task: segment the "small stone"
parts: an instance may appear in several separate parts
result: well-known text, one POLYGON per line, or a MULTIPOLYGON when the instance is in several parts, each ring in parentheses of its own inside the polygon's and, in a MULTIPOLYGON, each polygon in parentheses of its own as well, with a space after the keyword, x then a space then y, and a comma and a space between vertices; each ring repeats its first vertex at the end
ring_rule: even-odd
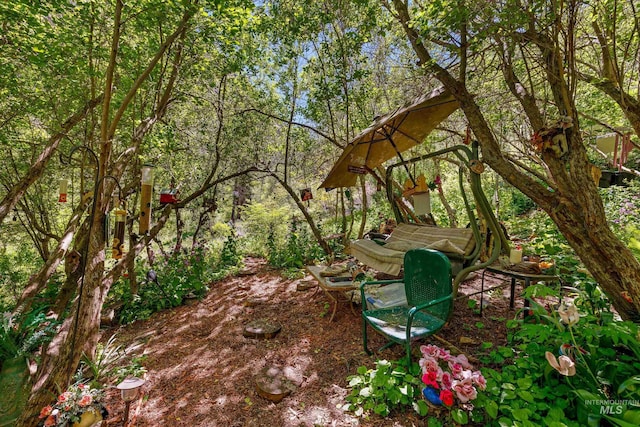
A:
POLYGON ((478 343, 471 338, 463 336, 461 336, 459 340, 459 343, 462 344, 476 344, 478 343))
POLYGON ((249 322, 245 327, 243 331, 243 336, 248 338, 263 339, 270 339, 275 337, 281 330, 281 325, 276 322, 272 322, 264 319, 260 319, 249 322))
POLYGON ((296 388, 295 384, 288 379, 286 373, 279 367, 272 366, 263 368, 259 373, 256 379, 256 390, 258 395, 271 401, 277 403, 281 401, 292 393, 296 388))
POLYGON ((250 298, 242 302, 245 307, 255 307, 261 303, 262 302, 260 299, 254 298, 250 298))

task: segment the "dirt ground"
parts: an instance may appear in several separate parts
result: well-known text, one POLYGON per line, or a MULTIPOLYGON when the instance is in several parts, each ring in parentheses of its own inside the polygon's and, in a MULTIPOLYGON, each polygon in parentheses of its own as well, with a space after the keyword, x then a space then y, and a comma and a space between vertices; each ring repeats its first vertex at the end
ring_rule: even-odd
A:
MULTIPOLYGON (((373 367, 376 358, 397 359, 403 356, 403 351, 398 345, 370 357, 363 351, 359 307, 355 306, 356 316, 345 303, 339 305, 335 318, 330 323, 331 301, 320 289, 296 290, 300 282, 309 282, 311 276, 298 280, 286 280, 259 259, 247 259, 245 275, 212 284, 210 293, 201 301, 156 314, 151 319, 123 327, 104 331, 102 341, 117 333, 117 342, 126 347, 129 356, 146 355, 145 366, 148 370, 142 396, 131 404, 130 426, 275 426, 418 426, 426 424, 412 411, 364 420, 342 410, 348 376, 355 373, 359 365, 373 367), (276 367, 285 371, 297 388, 278 404, 264 398, 255 391, 258 374, 264 367, 276 367), (247 323, 259 319, 280 323, 282 331, 273 339, 244 338, 243 331, 247 323)), ((481 317, 470 308, 465 298, 456 300, 453 318, 438 335, 470 356, 479 354, 481 342, 488 341, 500 346, 506 343, 505 319, 514 318, 515 312, 509 309, 509 290, 507 286, 504 290, 485 297, 489 302, 481 317)), ((118 390, 109 390, 107 404, 110 414, 103 426, 123 426, 124 405, 120 400, 118 390)), ((480 290, 480 274, 462 283, 460 291, 467 294, 480 290)), ((371 332, 370 348, 380 348, 384 343, 383 338, 371 332)), ((488 278, 487 286, 502 282, 503 278, 488 278)), ((444 345, 442 341, 431 339, 434 344, 444 345)))

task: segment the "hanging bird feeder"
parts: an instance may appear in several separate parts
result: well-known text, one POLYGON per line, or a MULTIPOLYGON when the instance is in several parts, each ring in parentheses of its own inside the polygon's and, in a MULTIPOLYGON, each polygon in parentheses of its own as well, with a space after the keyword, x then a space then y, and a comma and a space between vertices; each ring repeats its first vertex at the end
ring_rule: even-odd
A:
POLYGON ((162 190, 160 193, 160 204, 163 205, 170 204, 174 204, 179 202, 179 190, 175 189, 165 189, 167 190, 162 190))
POLYGON ((124 239, 125 231, 126 215, 126 211, 123 207, 115 210, 115 219, 114 236, 112 246, 112 259, 121 259, 124 254, 124 239))
POLYGON ((149 230, 151 217, 151 205, 153 186, 153 169, 154 169, 153 165, 146 164, 141 167, 141 202, 140 209, 139 232, 140 235, 146 234, 149 230))
POLYGON ((66 203, 67 202, 67 198, 68 180, 66 179, 61 179, 59 182, 59 197, 58 202, 62 203, 66 203))

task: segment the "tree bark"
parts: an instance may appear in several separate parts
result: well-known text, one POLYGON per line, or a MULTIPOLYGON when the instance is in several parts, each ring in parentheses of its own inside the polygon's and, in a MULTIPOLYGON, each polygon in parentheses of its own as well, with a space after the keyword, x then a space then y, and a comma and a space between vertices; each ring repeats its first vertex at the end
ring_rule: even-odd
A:
POLYGON ((314 220, 298 196, 295 190, 275 173, 271 172, 267 172, 287 191, 296 204, 308 223, 315 238, 327 256, 332 257, 333 252, 316 225, 314 220))
POLYGON ((31 277, 20 298, 16 306, 16 310, 20 310, 24 312, 28 311, 31 305, 32 299, 45 287, 48 280, 56 270, 60 263, 64 258, 71 245, 83 212, 86 208, 86 202, 77 208, 72 217, 68 222, 67 228, 58 243, 57 246, 38 273, 31 277))
POLYGON ((21 427, 33 427, 38 423, 37 415, 43 407, 55 400, 59 386, 65 388, 79 363, 82 354, 92 355, 98 340, 101 310, 104 299, 115 279, 121 275, 130 259, 134 259, 148 244, 165 225, 172 209, 167 206, 154 226, 145 237, 110 270, 108 274, 104 275, 104 242, 101 222, 98 214, 92 228, 88 259, 92 260, 86 267, 84 281, 69 316, 64 321, 60 331, 43 351, 42 360, 38 367, 34 384, 29 400, 16 426, 21 427))

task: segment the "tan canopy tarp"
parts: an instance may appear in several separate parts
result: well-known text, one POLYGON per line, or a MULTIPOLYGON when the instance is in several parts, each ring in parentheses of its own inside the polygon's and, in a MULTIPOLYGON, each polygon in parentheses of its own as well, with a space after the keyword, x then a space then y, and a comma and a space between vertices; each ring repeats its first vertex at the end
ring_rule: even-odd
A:
POLYGON ((404 151, 422 142, 431 131, 457 109, 459 105, 452 95, 442 87, 428 94, 422 95, 409 104, 404 106, 393 112, 381 117, 377 117, 372 125, 357 136, 345 147, 344 151, 320 187, 324 188, 347 187, 355 185, 359 174, 364 174, 404 151))

